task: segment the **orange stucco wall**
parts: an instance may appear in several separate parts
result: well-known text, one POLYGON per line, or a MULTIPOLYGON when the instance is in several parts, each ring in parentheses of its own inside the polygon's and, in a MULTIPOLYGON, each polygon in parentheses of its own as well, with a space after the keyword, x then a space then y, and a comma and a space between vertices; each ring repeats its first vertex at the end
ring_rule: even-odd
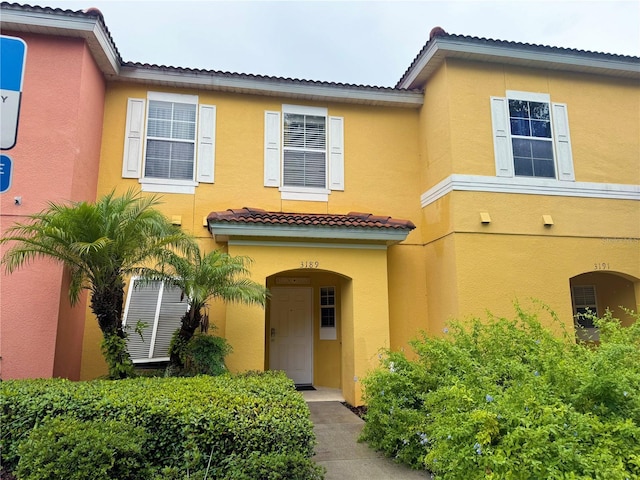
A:
MULTIPOLYGON (((15 148, 2 152, 13 159, 13 175, 11 188, 0 196, 0 228, 2 232, 16 221, 25 221, 28 215, 41 211, 50 202, 94 200, 96 190, 105 84, 83 40, 20 34, 4 33, 21 38, 27 43, 27 54, 17 142, 15 148), (21 205, 15 205, 14 197, 21 197, 21 205)), ((11 275, 0 274, 0 335, 1 375, 3 379, 16 378, 62 376, 77 379, 80 365, 86 298, 72 309, 66 295, 68 282, 61 267, 47 260, 37 260, 11 275)))

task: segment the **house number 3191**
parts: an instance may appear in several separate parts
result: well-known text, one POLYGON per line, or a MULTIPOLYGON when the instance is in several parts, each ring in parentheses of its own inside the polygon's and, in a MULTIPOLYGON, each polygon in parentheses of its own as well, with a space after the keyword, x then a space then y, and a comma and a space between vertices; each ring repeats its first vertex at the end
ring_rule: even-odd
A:
POLYGON ((319 261, 316 261, 309 260, 305 261, 301 261, 300 264, 300 268, 314 269, 319 268, 319 261))

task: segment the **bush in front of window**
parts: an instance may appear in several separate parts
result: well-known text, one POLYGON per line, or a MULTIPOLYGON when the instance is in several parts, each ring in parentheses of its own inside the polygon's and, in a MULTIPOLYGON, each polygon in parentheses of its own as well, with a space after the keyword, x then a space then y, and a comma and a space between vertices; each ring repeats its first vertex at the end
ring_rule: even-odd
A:
POLYGON ((233 456, 249 457, 252 451, 265 459, 292 456, 290 461, 265 460, 264 464, 286 469, 274 472, 274 479, 315 478, 312 461, 308 463, 309 477, 297 477, 285 470, 298 471, 302 466, 294 458, 312 458, 315 439, 307 405, 290 380, 282 372, 263 372, 243 375, 201 376, 189 378, 138 378, 115 381, 103 380, 76 382, 60 379, 34 380, 12 380, 0 382, 0 423, 2 430, 0 441, 4 466, 11 472, 17 468, 23 442, 29 442, 29 436, 34 427, 51 418, 87 422, 102 422, 119 421, 146 431, 145 454, 152 475, 143 478, 171 478, 170 472, 174 472, 177 478, 208 478, 227 478, 236 464, 227 460, 233 456))
POLYGON ((224 362, 225 356, 232 352, 232 348, 225 338, 217 336, 205 334, 196 334, 188 341, 185 349, 184 368, 183 373, 187 375, 197 375, 202 374, 215 376, 228 372, 224 362))
MULTIPOLYGON (((404 353, 387 351, 381 357, 381 366, 364 380, 365 397, 368 407, 363 437, 370 445, 415 468, 429 470, 441 479, 528 478, 602 478, 613 479, 640 478, 640 315, 634 314, 636 321, 631 327, 624 327, 608 313, 596 322, 600 332, 600 345, 577 343, 573 332, 556 335, 541 325, 536 314, 525 312, 518 305, 516 319, 497 318, 450 324, 439 339, 425 336, 411 343, 415 354, 410 360, 404 353)), ((556 318, 555 333, 563 329, 556 318)))

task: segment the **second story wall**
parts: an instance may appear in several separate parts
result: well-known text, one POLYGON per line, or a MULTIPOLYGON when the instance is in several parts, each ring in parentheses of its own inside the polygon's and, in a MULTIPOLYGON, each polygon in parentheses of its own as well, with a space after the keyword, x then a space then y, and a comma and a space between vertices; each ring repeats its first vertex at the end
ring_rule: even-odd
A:
MULTIPOLYGON (((160 191, 164 201, 162 209, 171 218, 179 215, 183 227, 199 235, 208 235, 202 221, 210 212, 232 208, 253 207, 273 211, 340 214, 357 211, 409 219, 419 219, 418 113, 416 109, 372 106, 341 103, 320 103, 306 100, 158 87, 118 83, 110 85, 106 96, 99 193, 104 194, 116 186, 121 192, 129 188, 160 191), (176 186, 171 182, 158 186, 159 179, 146 184, 146 162, 151 161, 149 139, 155 126, 149 123, 150 105, 154 100, 194 102, 197 144, 203 131, 211 126, 202 124, 202 106, 215 116, 213 145, 214 159, 196 144, 194 173, 196 180, 183 182, 188 187, 176 186), (269 147, 266 143, 267 122, 276 117, 276 123, 280 130, 274 137, 283 143, 284 115, 289 111, 309 117, 323 116, 326 120, 327 161, 329 188, 309 189, 283 189, 282 164, 277 165, 279 179, 275 183, 266 178, 265 165, 269 147), (141 131, 135 141, 139 142, 138 160, 130 160, 130 169, 139 171, 130 174, 122 171, 125 148, 132 150, 132 140, 127 138, 132 122, 131 101, 138 103, 141 131), (334 173, 332 161, 335 141, 341 134, 340 144, 343 168, 339 176, 342 183, 336 187, 331 183, 334 173), (203 161, 210 162, 208 177, 199 177, 203 161)), ((280 145, 279 161, 285 146, 280 145)))

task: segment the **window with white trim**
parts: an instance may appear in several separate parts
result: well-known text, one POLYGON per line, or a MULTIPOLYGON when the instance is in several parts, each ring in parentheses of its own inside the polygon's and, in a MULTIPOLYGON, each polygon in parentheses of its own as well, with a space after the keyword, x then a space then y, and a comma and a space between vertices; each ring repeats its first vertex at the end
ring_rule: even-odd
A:
POLYGON ((571 181, 575 181, 566 104, 551 102, 549 94, 511 91, 507 91, 507 97, 491 97, 491 107, 496 168, 496 175, 506 177, 525 177, 571 181))
POLYGON ((194 193, 198 183, 214 183, 216 106, 198 104, 198 96, 155 92, 148 92, 147 99, 129 98, 128 102, 122 176, 126 178, 138 178, 144 191, 172 193, 194 193))
POLYGON ((577 331, 579 338, 586 340, 598 340, 599 336, 597 327, 593 324, 593 316, 598 317, 597 299, 595 286, 591 285, 575 285, 571 287, 572 291, 572 299, 575 322, 578 327, 577 331))
POLYGON ((335 287, 331 286, 320 288, 320 340, 336 340, 337 336, 336 325, 336 292, 335 287))
POLYGON ((131 280, 126 302, 123 323, 128 334, 127 343, 127 348, 133 363, 143 363, 163 361, 169 361, 169 349, 171 338, 180 325, 181 318, 187 310, 188 302, 179 288, 168 286, 161 282, 142 283, 137 277, 131 280), (139 334, 136 330, 139 321, 144 325, 139 334))
POLYGON ((329 193, 333 190, 344 190, 344 150, 343 127, 344 121, 342 117, 329 116, 326 108, 283 105, 281 112, 273 111, 265 111, 265 160, 264 185, 268 187, 279 187, 283 199, 327 201, 329 193))

